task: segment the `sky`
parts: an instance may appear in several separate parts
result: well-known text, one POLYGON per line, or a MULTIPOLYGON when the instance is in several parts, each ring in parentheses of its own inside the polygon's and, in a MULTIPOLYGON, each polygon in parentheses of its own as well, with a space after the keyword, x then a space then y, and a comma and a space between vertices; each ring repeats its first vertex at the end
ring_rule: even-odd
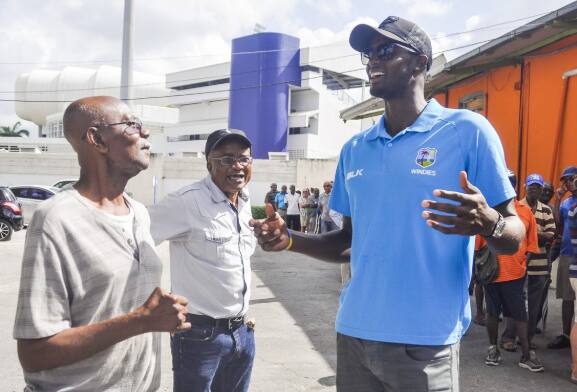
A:
MULTIPOLYGON (((134 70, 161 75, 198 66, 229 60, 232 38, 254 33, 255 24, 263 25, 267 30, 300 37, 302 47, 348 41, 349 33, 356 24, 363 23, 377 25, 389 15, 397 15, 416 23, 431 35, 434 54, 444 53, 449 60, 472 49, 476 43, 485 42, 570 3, 566 0, 365 0, 279 0, 133 0, 134 14, 134 70)), ((0 0, 0 99, 13 99, 17 75, 40 68, 58 70, 67 65, 95 68, 102 64, 120 66, 124 0, 0 0)), ((13 102, 0 102, 0 126, 13 124, 19 120, 15 114, 13 102)), ((24 128, 36 129, 31 123, 23 122, 24 128)))

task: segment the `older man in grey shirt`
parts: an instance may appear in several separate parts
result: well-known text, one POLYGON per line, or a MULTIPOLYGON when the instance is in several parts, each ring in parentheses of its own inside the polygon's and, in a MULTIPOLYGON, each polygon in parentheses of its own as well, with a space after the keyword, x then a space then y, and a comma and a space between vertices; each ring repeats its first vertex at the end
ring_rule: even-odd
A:
POLYGON ((152 223, 151 232, 157 244, 165 240, 170 240, 172 289, 190 298, 187 319, 193 325, 190 331, 177 334, 172 338, 172 349, 174 380, 174 391, 201 392, 244 392, 248 390, 255 350, 253 328, 245 322, 250 296, 251 275, 250 258, 256 246, 256 241, 249 223, 252 217, 251 207, 245 186, 250 181, 252 170, 251 143, 240 131, 218 130, 209 135, 205 151, 209 175, 202 180, 170 194, 157 205, 150 209, 152 223))
POLYGON ((149 230, 149 216, 144 206, 127 196, 124 191, 127 181, 149 165, 148 133, 125 104, 113 97, 90 97, 73 102, 64 113, 64 134, 78 155, 82 175, 73 189, 64 191, 39 206, 29 225, 24 252, 16 318, 13 335, 18 341, 18 352, 28 391, 157 391, 160 383, 160 339, 158 331, 174 332, 190 327, 185 320, 186 300, 159 289, 162 264, 155 252, 149 230))

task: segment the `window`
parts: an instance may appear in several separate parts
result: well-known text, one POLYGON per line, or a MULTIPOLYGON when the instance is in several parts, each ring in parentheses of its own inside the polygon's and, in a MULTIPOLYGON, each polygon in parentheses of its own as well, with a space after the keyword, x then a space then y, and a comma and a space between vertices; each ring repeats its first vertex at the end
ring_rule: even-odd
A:
POLYGON ((13 188, 11 189, 17 198, 27 198, 29 193, 29 188, 13 188))
POLYGON ((49 197, 53 195, 43 189, 37 188, 30 188, 30 192, 28 198, 29 198, 37 200, 45 200, 49 198, 49 197))
POLYGON ((15 202, 16 200, 13 194, 10 190, 5 188, 6 189, 0 189, 0 201, 10 201, 15 202))
POLYGON ((484 92, 477 92, 463 97, 459 101, 459 108, 463 109, 467 109, 472 111, 483 115, 486 113, 485 102, 486 101, 484 92))

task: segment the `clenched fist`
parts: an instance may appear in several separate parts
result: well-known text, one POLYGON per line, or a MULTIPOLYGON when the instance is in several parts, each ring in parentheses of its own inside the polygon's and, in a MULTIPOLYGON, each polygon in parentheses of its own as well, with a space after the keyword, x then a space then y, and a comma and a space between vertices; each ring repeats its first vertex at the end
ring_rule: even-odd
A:
POLYGON ((158 287, 152 293, 144 304, 135 311, 141 318, 144 332, 175 332, 191 329, 191 324, 186 321, 186 317, 188 300, 183 297, 169 293, 158 287))

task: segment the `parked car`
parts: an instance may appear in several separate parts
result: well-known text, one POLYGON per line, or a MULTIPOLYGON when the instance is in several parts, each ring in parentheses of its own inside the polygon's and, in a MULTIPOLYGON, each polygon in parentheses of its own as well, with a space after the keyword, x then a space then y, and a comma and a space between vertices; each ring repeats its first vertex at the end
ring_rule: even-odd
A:
POLYGON ((64 189, 68 189, 78 181, 78 179, 64 179, 66 180, 61 180, 52 185, 52 187, 54 187, 58 188, 62 190, 64 189))
POLYGON ((61 190, 58 188, 49 186, 33 185, 22 185, 20 186, 9 187, 12 191, 21 205, 23 218, 25 226, 29 224, 37 205, 53 196, 61 190))
POLYGON ((8 187, 0 186, 0 241, 9 241, 13 232, 21 230, 23 226, 23 221, 22 210, 20 205, 12 191, 8 187))

